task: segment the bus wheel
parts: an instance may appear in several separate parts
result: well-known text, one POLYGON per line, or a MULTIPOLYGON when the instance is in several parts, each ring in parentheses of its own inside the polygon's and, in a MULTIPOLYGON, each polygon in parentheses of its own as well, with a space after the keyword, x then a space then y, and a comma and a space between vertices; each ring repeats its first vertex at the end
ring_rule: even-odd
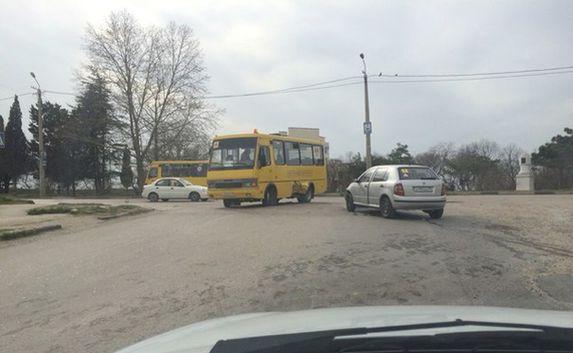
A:
POLYGON ((240 201, 235 200, 231 199, 224 199, 223 202, 225 208, 229 208, 234 206, 238 206, 240 205, 240 201))
POLYGON ((312 185, 310 185, 305 194, 297 197, 298 202, 301 203, 307 203, 311 202, 311 201, 314 196, 314 189, 312 185))
POLYGON ((265 192, 264 198, 262 201, 262 205, 265 206, 272 206, 277 204, 278 202, 276 189, 273 187, 269 187, 265 192))

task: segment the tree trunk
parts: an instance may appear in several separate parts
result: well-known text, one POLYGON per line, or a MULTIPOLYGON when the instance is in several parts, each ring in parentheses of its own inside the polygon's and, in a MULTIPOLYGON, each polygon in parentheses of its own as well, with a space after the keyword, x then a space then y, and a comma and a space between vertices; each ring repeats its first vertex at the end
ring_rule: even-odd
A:
POLYGON ((138 189, 137 191, 138 193, 142 191, 145 183, 145 177, 146 179, 145 170, 142 158, 136 158, 137 170, 137 185, 138 189))

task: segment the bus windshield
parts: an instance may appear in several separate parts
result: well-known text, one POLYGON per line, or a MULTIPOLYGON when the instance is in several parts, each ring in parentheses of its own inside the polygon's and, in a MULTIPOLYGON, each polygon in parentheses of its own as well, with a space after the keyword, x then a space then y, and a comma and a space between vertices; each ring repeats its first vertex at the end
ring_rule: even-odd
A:
POLYGON ((230 139, 218 140, 213 142, 210 165, 208 166, 211 170, 234 169, 251 169, 254 167, 256 146, 257 142, 257 138, 234 138, 230 139))

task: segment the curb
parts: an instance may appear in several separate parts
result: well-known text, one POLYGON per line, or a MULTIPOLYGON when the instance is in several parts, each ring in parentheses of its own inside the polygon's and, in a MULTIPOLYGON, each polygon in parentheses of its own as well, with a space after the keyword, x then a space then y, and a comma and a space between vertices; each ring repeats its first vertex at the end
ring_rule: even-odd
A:
POLYGON ((155 209, 141 209, 134 212, 127 212, 116 214, 110 215, 98 216, 97 219, 102 220, 109 220, 118 218, 126 216, 136 215, 150 212, 154 210, 155 209))
POLYGON ((28 236, 33 236, 45 232, 62 229, 62 224, 50 224, 48 225, 33 227, 8 230, 0 233, 0 241, 10 240, 28 236))

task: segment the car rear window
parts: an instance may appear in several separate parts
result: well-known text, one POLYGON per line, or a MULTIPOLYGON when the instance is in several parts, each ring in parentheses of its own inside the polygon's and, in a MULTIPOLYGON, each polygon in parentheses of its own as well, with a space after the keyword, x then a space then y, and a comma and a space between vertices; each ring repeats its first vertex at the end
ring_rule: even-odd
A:
POLYGON ((437 175, 434 171, 429 168, 417 167, 398 167, 399 176, 400 180, 410 180, 431 179, 438 179, 437 175))

